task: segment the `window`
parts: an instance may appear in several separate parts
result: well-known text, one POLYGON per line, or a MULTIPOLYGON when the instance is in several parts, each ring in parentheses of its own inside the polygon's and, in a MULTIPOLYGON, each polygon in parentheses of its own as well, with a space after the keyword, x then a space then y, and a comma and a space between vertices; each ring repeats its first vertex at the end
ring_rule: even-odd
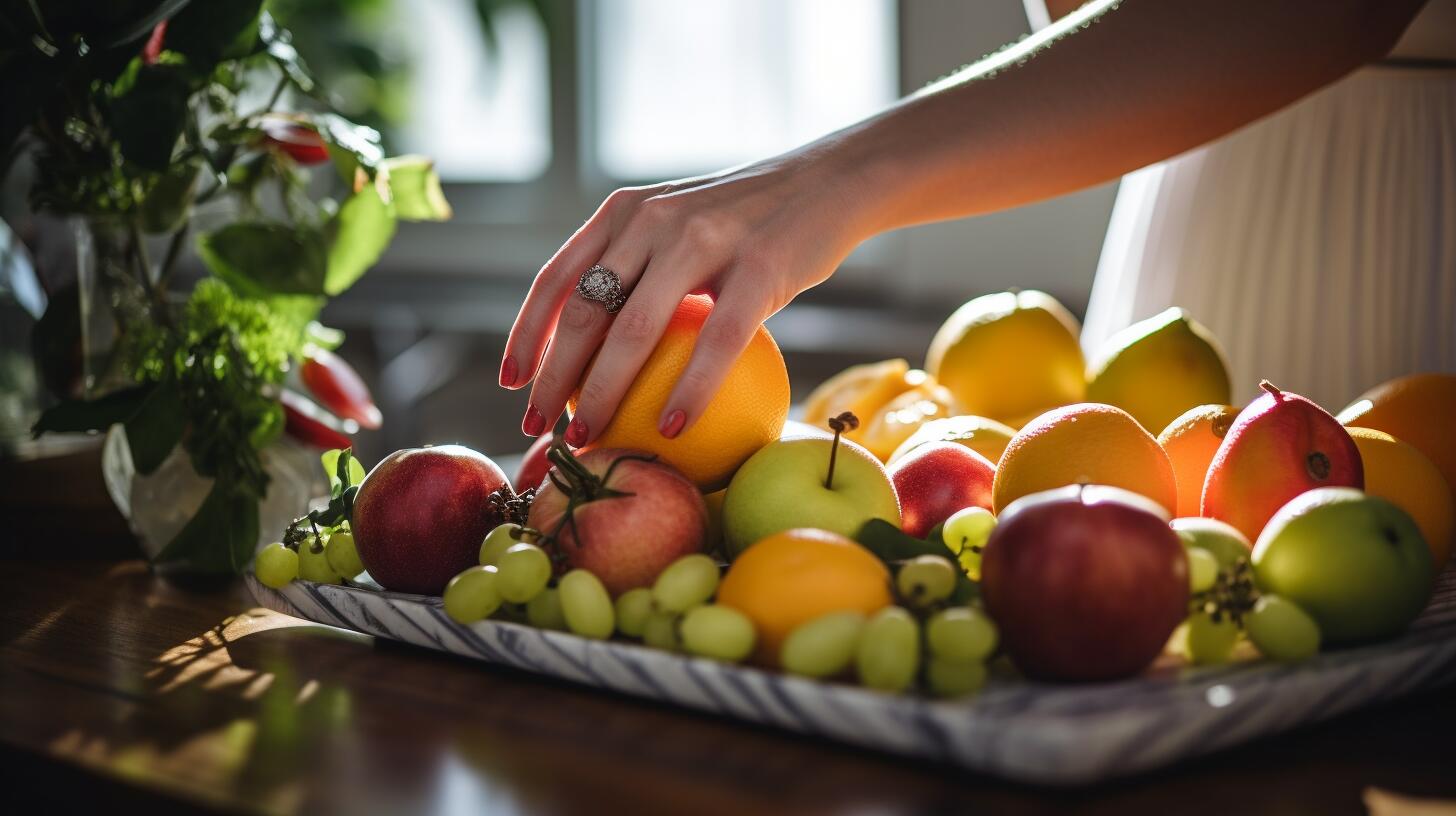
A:
POLYGON ((595 153, 599 170, 608 177, 622 179, 659 179, 708 171, 777 153, 860 119, 894 100, 897 94, 894 5, 888 0, 599 0, 594 6, 592 37, 595 153))
POLYGON ((549 115, 549 65, 544 28, 538 16, 524 5, 508 5, 493 14, 494 47, 489 49, 471 0, 414 0, 408 4, 409 23, 395 27, 411 56, 411 108, 396 137, 404 151, 432 156, 442 177, 454 181, 526 181, 542 175, 552 158, 549 115))

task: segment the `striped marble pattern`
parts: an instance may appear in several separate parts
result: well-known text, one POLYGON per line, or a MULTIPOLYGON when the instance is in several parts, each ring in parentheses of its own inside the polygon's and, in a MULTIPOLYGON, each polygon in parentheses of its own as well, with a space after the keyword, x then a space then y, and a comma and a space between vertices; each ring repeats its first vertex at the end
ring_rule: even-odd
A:
POLYGON ((446 617, 437 598, 297 581, 280 593, 246 578, 255 598, 268 608, 305 619, 585 684, 893 753, 921 757, 1028 782, 1071 785, 1132 774, 1299 726, 1407 693, 1456 680, 1456 567, 1443 574, 1430 607, 1402 638, 1384 644, 1330 652, 1300 665, 1286 666, 1254 661, 1202 670, 1163 665, 1129 681, 1091 685, 1036 684, 1012 675, 996 676, 980 695, 963 701, 943 702, 815 681, 653 650, 627 642, 600 642, 508 622, 487 621, 464 627, 446 617))

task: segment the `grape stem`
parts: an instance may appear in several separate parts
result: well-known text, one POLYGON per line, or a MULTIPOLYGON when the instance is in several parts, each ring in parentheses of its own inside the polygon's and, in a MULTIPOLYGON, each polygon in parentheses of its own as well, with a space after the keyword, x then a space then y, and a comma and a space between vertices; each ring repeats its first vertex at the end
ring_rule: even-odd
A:
POLYGON ((826 422, 834 433, 824 487, 832 491, 832 481, 834 473, 837 453, 841 435, 848 430, 855 430, 859 425, 859 420, 852 412, 846 411, 830 419, 826 422))

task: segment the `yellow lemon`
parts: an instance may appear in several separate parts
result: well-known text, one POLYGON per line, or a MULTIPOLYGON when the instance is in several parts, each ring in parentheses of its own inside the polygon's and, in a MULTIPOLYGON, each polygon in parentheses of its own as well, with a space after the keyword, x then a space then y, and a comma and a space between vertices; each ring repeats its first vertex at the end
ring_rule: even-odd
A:
POLYGON ((1045 292, 1031 290, 990 294, 971 300, 959 308, 939 329, 928 350, 925 370, 951 392, 966 413, 1007 422, 1082 400, 1085 388, 1084 360, 1078 341, 1079 324, 1063 305, 1045 292))
POLYGON ((1151 433, 1159 433, 1188 409, 1201 405, 1230 403, 1231 385, 1223 355, 1211 333, 1176 306, 1128 327, 1108 338, 1090 365, 1086 398, 1090 401, 1114 405, 1128 412, 1151 433))

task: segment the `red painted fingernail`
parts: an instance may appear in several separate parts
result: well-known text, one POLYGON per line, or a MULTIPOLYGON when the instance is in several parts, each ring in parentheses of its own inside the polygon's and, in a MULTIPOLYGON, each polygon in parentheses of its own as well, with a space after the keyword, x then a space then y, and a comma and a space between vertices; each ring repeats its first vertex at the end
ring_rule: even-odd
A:
POLYGON ((522 430, 525 435, 533 437, 539 436, 544 430, 546 422, 544 417, 534 405, 535 404, 529 404, 522 423, 522 430))
POLYGON ((685 414, 683 410, 679 409, 670 413, 662 423, 659 430, 662 436, 668 439, 673 439, 677 437, 682 430, 685 424, 685 414))
POLYGON ((514 386, 517 374, 517 365, 513 356, 506 356, 502 363, 499 378, 500 385, 508 388, 514 386))
POLYGON ((578 417, 574 417, 569 424, 565 432, 565 439, 567 443, 574 447, 580 447, 586 443, 588 436, 588 429, 585 423, 578 417))

